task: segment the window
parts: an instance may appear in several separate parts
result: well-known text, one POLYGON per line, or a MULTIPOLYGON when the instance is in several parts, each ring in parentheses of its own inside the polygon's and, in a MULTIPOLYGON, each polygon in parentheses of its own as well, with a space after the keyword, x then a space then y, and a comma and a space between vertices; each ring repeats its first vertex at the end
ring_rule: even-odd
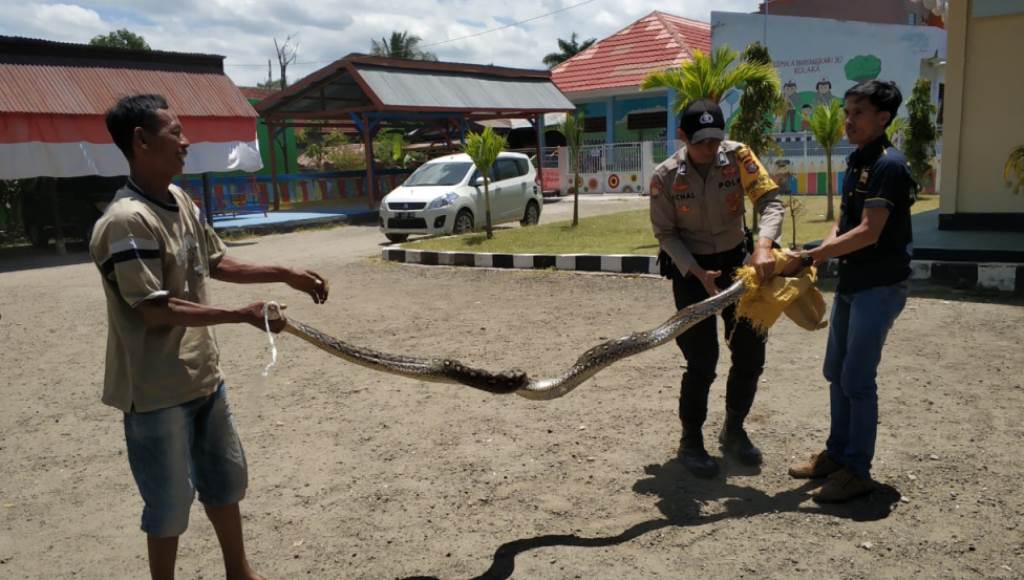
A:
POLYGON ((497 180, 501 181, 514 178, 520 176, 519 171, 514 159, 506 158, 496 160, 497 170, 497 180))
POLYGON ((603 117, 584 117, 584 133, 602 132, 606 132, 606 118, 602 116, 603 117))
POLYGON ((627 117, 627 130, 665 129, 667 125, 667 114, 664 110, 659 112, 630 113, 627 117))
POLYGON ((938 87, 938 107, 937 118, 936 122, 940 129, 943 124, 944 102, 944 83, 940 83, 938 87))
POLYGON ((516 158, 515 162, 518 169, 518 176, 526 176, 529 172, 529 164, 527 160, 522 158, 516 158))
POLYGON ((459 184, 472 165, 466 162, 440 162, 424 164, 405 181, 404 186, 447 186, 459 184))

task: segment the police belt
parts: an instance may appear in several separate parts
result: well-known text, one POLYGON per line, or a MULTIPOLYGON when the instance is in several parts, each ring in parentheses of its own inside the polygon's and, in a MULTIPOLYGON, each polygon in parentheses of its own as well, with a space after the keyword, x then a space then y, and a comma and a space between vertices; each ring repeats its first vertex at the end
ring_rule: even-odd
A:
MULTIPOLYGON (((746 242, 742 242, 733 248, 722 252, 710 254, 692 254, 699 266, 706 270, 721 270, 725 273, 732 269, 741 266, 748 253, 746 242)), ((667 252, 660 249, 657 260, 660 267, 660 275, 667 278, 671 278, 681 275, 667 252)))

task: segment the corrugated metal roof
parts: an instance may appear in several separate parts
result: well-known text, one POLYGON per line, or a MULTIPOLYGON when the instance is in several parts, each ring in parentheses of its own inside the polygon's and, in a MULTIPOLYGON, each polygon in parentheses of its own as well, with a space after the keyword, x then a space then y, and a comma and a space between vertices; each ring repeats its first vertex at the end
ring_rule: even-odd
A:
POLYGON ((157 93, 166 96, 170 106, 180 117, 257 117, 256 112, 223 71, 223 56, 108 48, 15 37, 0 36, 0 113, 72 115, 103 115, 121 96, 143 93, 157 93))
POLYGON ((238 87, 243 96, 247 99, 256 100, 262 100, 277 91, 272 89, 267 89, 256 87, 238 87))
POLYGON ((145 70, 130 68, 112 68, 0 64, 0 112, 82 115, 104 114, 121 96, 142 93, 155 93, 165 95, 172 110, 180 116, 257 117, 256 112, 226 75, 214 74, 145 70))
POLYGON ((488 115, 514 113, 529 114, 573 110, 573 105, 552 85, 550 71, 488 66, 460 63, 383 58, 358 54, 351 54, 311 74, 283 90, 273 94, 256 105, 263 117, 273 120, 332 119, 344 122, 353 114, 378 113, 412 115, 431 112, 464 114, 469 118, 484 118, 488 115))
POLYGON ((709 24, 655 11, 613 35, 599 41, 589 48, 552 69, 552 80, 564 93, 571 93, 623 87, 638 87, 646 76, 651 72, 677 66, 691 58, 693 50, 711 51, 711 33, 709 24))
POLYGON ((550 81, 542 80, 501 78, 476 75, 413 70, 393 70, 357 65, 358 73, 385 107, 411 107, 425 109, 465 110, 469 109, 492 110, 541 110, 574 109, 573 105, 550 81))

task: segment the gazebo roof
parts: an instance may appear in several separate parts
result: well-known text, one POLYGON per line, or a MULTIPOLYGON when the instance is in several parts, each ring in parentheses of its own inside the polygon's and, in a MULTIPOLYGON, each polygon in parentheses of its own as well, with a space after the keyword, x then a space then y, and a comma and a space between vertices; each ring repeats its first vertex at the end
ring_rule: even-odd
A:
POLYGON ((410 119, 451 116, 474 120, 507 117, 524 117, 538 114, 573 110, 574 106, 551 81, 550 71, 533 70, 443 62, 396 59, 350 54, 260 102, 255 107, 268 120, 333 120, 345 122, 368 112, 378 119, 410 119))

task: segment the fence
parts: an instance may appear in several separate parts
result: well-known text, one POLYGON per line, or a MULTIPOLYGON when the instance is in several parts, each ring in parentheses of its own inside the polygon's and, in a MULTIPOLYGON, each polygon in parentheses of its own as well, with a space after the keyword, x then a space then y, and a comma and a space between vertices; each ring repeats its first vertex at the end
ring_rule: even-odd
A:
MULTIPOLYGON (((384 195, 402 183, 411 172, 403 169, 376 170, 377 195, 371 200, 366 190, 366 172, 357 171, 287 174, 278 176, 279 205, 281 209, 293 209, 323 206, 360 206, 367 209, 375 207, 384 195)), ((213 215, 264 212, 273 206, 272 181, 270 176, 247 175, 243 176, 215 176, 208 178, 213 215)), ((203 183, 201 177, 189 176, 175 182, 191 195, 199 207, 203 207, 203 183)))
MULTIPOLYGON (((580 152, 581 193, 644 193, 656 166, 674 153, 665 140, 627 143, 584 145, 580 152)), ((767 170, 779 181, 783 191, 811 195, 827 194, 828 188, 828 164, 824 149, 809 132, 773 134, 781 150, 780 154, 766 156, 761 160, 767 170)), ((561 147, 549 155, 545 149, 544 167, 555 166, 558 171, 556 188, 554 176, 545 176, 545 191, 556 189, 563 193, 571 191, 570 167, 567 148, 561 147)), ((843 140, 832 149, 832 182, 834 192, 838 192, 845 176, 847 156, 857 148, 843 140)), ((941 141, 936 148, 935 174, 929 182, 921 184, 925 192, 937 192, 941 154, 941 141)))

